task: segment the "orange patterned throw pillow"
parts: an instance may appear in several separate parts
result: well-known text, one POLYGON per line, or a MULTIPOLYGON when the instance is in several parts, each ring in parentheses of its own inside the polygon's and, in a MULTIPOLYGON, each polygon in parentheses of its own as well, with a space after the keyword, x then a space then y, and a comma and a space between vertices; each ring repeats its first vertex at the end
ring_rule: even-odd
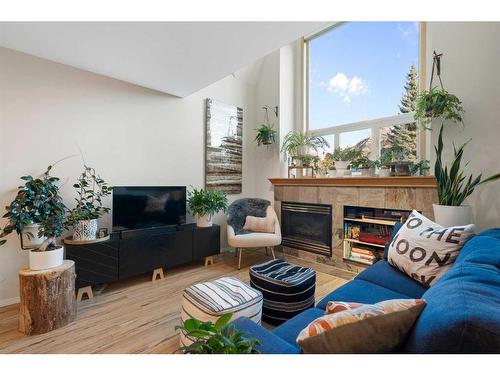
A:
POLYGON ((425 301, 421 299, 395 299, 372 304, 362 304, 338 302, 329 302, 326 313, 323 317, 317 318, 301 331, 297 338, 297 342, 305 353, 387 353, 395 350, 403 343, 425 305, 425 301))
POLYGON ((245 223, 243 229, 254 232, 269 233, 274 233, 274 217, 268 215, 265 217, 246 216, 245 223))

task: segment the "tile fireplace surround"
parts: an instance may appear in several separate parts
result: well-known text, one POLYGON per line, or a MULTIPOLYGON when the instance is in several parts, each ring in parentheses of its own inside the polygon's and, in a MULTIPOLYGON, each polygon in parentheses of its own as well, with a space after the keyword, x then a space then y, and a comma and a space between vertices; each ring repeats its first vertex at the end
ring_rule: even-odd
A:
POLYGON ((348 271, 359 272, 364 268, 363 266, 343 259, 343 220, 344 206, 359 206, 363 207, 410 210, 415 209, 420 211, 426 216, 433 220, 432 204, 437 202, 436 182, 433 176, 424 177, 352 177, 330 178, 271 178, 270 180, 274 187, 274 205, 279 218, 281 218, 281 202, 289 202, 323 204, 331 205, 333 214, 332 227, 332 243, 333 249, 331 257, 312 253, 284 246, 283 251, 291 255, 310 260, 331 265, 348 271))

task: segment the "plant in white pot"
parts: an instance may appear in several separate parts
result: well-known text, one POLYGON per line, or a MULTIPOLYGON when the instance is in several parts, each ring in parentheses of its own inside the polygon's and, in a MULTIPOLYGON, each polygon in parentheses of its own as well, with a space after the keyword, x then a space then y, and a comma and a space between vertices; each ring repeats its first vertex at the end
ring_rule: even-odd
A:
POLYGON ((216 191, 209 191, 201 189, 196 189, 192 187, 188 193, 187 204, 191 214, 196 215, 197 225, 199 227, 208 227, 212 226, 212 219, 215 214, 221 211, 227 212, 228 206, 228 201, 225 193, 216 191))
POLYGON ((285 137, 280 151, 289 156, 292 160, 292 164, 298 163, 302 163, 301 157, 312 155, 320 149, 324 149, 329 147, 328 142, 322 137, 306 132, 307 133, 296 131, 290 131, 285 137))
POLYGON ((454 155, 453 160, 450 166, 444 165, 442 160, 443 144, 443 126, 441 126, 437 146, 435 146, 436 158, 434 174, 435 173, 439 203, 433 205, 435 220, 437 223, 445 227, 461 225, 466 225, 471 223, 471 207, 462 205, 465 199, 472 194, 475 188, 482 184, 496 180, 500 178, 500 173, 495 174, 485 179, 483 179, 481 174, 475 178, 471 175, 467 178, 461 170, 461 165, 464 149, 468 142, 457 149, 454 145, 454 155))
MULTIPOLYGON (((15 231, 20 236, 23 249, 30 249, 29 262, 30 269, 38 270, 56 267, 63 263, 64 248, 55 241, 63 234, 66 208, 59 194, 58 178, 50 175, 51 165, 44 174, 38 178, 27 176, 20 177, 26 183, 19 187, 16 197, 6 208, 7 212, 2 216, 8 219, 8 223, 0 232, 0 239, 15 231)), ((6 240, 2 238, 0 245, 5 244, 6 240)))
POLYGON ((94 168, 84 166, 84 170, 79 177, 77 181, 73 186, 77 191, 76 206, 70 210, 66 223, 67 228, 73 228, 73 240, 79 241, 94 240, 97 238, 98 220, 101 216, 109 212, 110 208, 104 206, 103 199, 111 194, 112 189, 96 172, 94 168))

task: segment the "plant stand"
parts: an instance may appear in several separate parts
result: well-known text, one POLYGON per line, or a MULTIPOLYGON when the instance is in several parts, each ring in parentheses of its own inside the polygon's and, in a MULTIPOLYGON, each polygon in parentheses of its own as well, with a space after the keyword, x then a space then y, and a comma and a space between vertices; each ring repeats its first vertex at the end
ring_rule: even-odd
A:
POLYGON ((64 326, 74 321, 76 314, 75 283, 75 262, 66 259, 62 265, 51 269, 34 271, 29 269, 19 270, 20 295, 19 331, 27 335, 32 335, 45 333, 64 326))

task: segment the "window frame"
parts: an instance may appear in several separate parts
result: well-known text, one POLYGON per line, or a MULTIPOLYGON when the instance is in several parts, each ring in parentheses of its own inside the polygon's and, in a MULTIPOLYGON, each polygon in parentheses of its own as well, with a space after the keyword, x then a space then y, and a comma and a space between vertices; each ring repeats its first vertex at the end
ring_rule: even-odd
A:
MULTIPOLYGON (((330 31, 347 23, 348 22, 335 22, 322 29, 303 38, 301 42, 302 50, 302 115, 303 130, 313 135, 323 136, 330 135, 334 135, 334 149, 339 147, 341 133, 345 133, 351 131, 371 129, 371 159, 378 159, 380 156, 380 130, 387 127, 391 127, 397 125, 402 125, 414 122, 414 112, 378 118, 356 122, 336 125, 314 130, 309 130, 309 86, 310 82, 309 71, 309 42, 314 39, 330 31)), ((419 92, 425 87, 426 81, 426 22, 419 22, 418 73, 419 92)), ((426 148, 427 137, 426 132, 422 130, 420 126, 417 126, 417 160, 429 159, 426 148)))

